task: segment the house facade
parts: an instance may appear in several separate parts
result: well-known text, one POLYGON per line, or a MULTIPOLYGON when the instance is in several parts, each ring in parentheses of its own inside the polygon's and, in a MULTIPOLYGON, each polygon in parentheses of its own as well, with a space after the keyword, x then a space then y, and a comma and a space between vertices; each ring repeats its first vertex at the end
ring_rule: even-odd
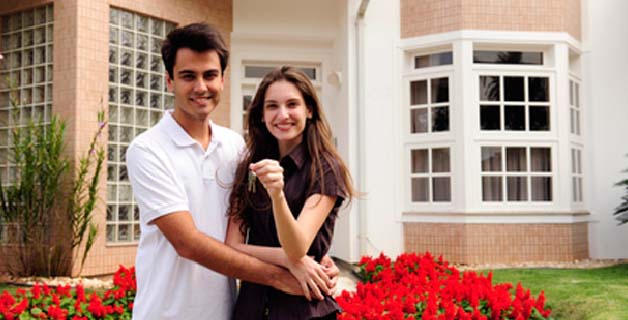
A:
MULTIPOLYGON (((172 102, 172 95, 166 91, 164 73, 159 54, 159 43, 171 28, 200 20, 215 24, 224 32, 232 52, 223 98, 213 120, 242 133, 246 106, 262 76, 277 65, 288 64, 300 67, 313 80, 331 124, 337 148, 351 169, 356 185, 364 194, 340 213, 331 254, 352 262, 367 254, 431 251, 459 264, 508 263, 527 261, 567 261, 589 258, 628 258, 628 227, 617 227, 611 213, 619 203, 623 190, 613 187, 628 166, 628 107, 628 62, 623 57, 628 49, 625 1, 552 0, 543 2, 468 0, 412 0, 235 1, 11 0, 0 3, 0 50, 4 57, 0 75, 18 82, 25 118, 56 113, 68 120, 68 152, 76 157, 84 153, 97 126, 96 111, 108 110, 107 169, 101 188, 102 203, 94 215, 101 232, 84 266, 83 275, 112 273, 119 264, 133 265, 139 230, 139 214, 128 182, 124 154, 131 139, 156 123, 172 102)), ((9 117, 8 88, 0 89, 0 154, 9 152, 8 130, 17 124, 9 117)), ((14 169, 5 157, 0 157, 3 180, 12 176, 14 169)))

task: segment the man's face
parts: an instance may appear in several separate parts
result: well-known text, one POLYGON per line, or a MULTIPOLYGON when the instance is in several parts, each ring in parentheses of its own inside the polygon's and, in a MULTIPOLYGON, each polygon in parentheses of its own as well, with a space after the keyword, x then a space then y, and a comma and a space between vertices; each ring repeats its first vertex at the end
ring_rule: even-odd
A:
POLYGON ((220 59, 216 51, 212 50, 203 52, 197 52, 187 48, 182 48, 177 51, 173 68, 173 79, 167 74, 167 82, 168 90, 174 93, 175 113, 179 121, 207 121, 211 112, 215 109, 219 102, 224 86, 224 79, 221 69, 220 59))

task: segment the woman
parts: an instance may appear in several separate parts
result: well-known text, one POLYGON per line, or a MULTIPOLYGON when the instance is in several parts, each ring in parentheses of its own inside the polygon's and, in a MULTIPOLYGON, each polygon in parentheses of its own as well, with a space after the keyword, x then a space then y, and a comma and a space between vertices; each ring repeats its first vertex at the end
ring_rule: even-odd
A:
POLYGON ((284 66, 276 69, 264 77, 248 110, 248 120, 247 153, 237 169, 234 187, 230 197, 230 220, 226 242, 237 249, 274 264, 288 268, 302 285, 305 297, 291 296, 266 286, 243 282, 235 309, 235 319, 335 319, 340 309, 328 292, 329 280, 318 263, 330 247, 338 209, 344 200, 354 195, 350 174, 332 144, 331 132, 312 84, 303 72, 293 67, 284 66), (320 299, 312 300, 311 295, 320 299), (245 245, 246 234, 249 240, 245 245))

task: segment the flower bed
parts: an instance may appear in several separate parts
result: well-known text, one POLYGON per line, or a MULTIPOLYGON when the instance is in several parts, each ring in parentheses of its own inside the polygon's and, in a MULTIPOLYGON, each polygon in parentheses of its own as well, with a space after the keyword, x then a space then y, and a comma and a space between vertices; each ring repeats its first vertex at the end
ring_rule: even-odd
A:
POLYGON ((478 319, 510 319, 521 320, 525 319, 544 320, 550 319, 551 310, 545 306, 545 297, 542 291, 536 299, 518 283, 513 293, 513 285, 509 283, 492 285, 492 272, 486 276, 470 271, 462 273, 440 257, 435 259, 430 253, 419 255, 411 253, 398 256, 394 263, 386 256, 382 254, 377 258, 363 257, 359 264, 362 277, 366 281, 357 284, 355 292, 343 291, 337 300, 344 311, 340 316, 340 320, 401 319, 478 319))
MULTIPOLYGON (((344 311, 338 318, 342 320, 401 319, 459 319, 488 320, 507 319, 522 320, 526 319, 549 320, 551 311, 546 305, 543 291, 536 299, 518 283, 514 291, 511 283, 492 285, 492 273, 485 276, 469 271, 462 273, 440 257, 436 259, 427 253, 423 255, 401 254, 393 263, 390 258, 382 254, 378 258, 364 257, 360 262, 361 274, 366 281, 357 285, 355 292, 343 291, 337 300, 344 311)), ((68 285, 52 288, 46 285, 35 284, 30 290, 18 289, 14 296, 5 291, 0 296, 0 320, 25 319, 82 319, 130 319, 136 290, 135 269, 120 267, 113 277, 114 287, 100 295, 95 292, 87 295, 82 285, 73 288, 68 285)))
POLYGON ((59 286, 52 288, 46 285, 35 284, 29 290, 17 289, 16 294, 12 295, 5 291, 0 294, 0 320, 25 319, 50 319, 59 320, 71 319, 75 320, 108 319, 130 319, 136 290, 135 268, 128 269, 121 266, 113 278, 114 288, 105 291, 102 295, 95 292, 86 294, 83 285, 78 285, 74 288, 68 285, 64 286, 59 286))

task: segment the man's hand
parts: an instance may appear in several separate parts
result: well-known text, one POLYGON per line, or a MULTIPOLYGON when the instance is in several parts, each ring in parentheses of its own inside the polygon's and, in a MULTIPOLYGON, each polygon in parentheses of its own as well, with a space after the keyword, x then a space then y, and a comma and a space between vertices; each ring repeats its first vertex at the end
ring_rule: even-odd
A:
POLYGON ((340 270, 339 269, 331 258, 326 254, 321 260, 320 264, 322 265, 325 273, 328 277, 329 281, 328 285, 330 290, 328 295, 335 295, 336 287, 339 277, 340 270))

